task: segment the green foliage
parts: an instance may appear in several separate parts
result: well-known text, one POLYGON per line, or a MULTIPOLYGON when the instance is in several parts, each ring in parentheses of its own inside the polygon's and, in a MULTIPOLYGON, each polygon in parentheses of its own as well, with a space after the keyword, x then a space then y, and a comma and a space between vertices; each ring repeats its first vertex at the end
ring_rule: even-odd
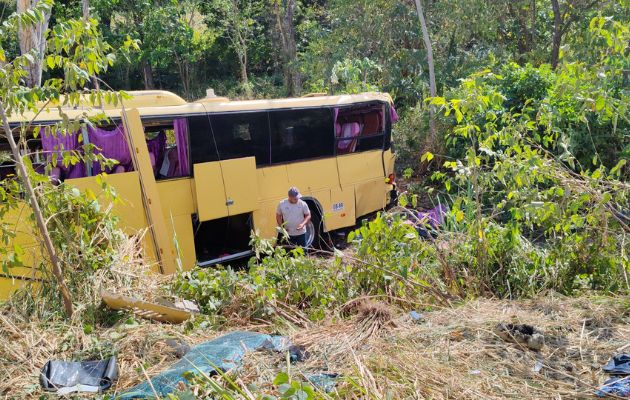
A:
MULTIPOLYGON (((52 252, 44 250, 45 246, 35 246, 30 251, 36 263, 34 273, 37 280, 32 291, 28 287, 20 295, 23 301, 20 311, 28 313, 40 311, 54 315, 59 309, 59 297, 60 275, 67 279, 72 292, 79 295, 77 299, 93 298, 93 288, 85 288, 86 275, 112 264, 116 246, 123 236, 115 227, 117 221, 107 212, 102 212, 93 196, 84 196, 77 190, 61 185, 55 188, 48 176, 35 172, 27 140, 40 134, 43 127, 33 125, 31 119, 45 108, 56 108, 62 118, 58 124, 44 127, 48 134, 57 135, 77 131, 81 123, 87 123, 87 116, 70 120, 61 107, 77 107, 86 103, 96 104, 111 103, 117 104, 127 96, 123 93, 85 89, 94 76, 104 72, 112 66, 118 55, 125 55, 138 46, 134 41, 128 40, 116 50, 101 38, 97 21, 93 19, 81 20, 69 19, 57 22, 47 30, 43 29, 41 40, 45 41, 45 52, 30 51, 8 58, 4 47, 0 47, 0 106, 2 110, 4 133, 19 137, 10 159, 22 173, 15 179, 5 179, 0 184, 0 214, 15 217, 17 211, 24 211, 23 219, 30 218, 31 226, 14 226, 16 221, 3 219, 0 223, 2 266, 5 273, 13 268, 22 267, 25 250, 12 242, 17 228, 32 234, 33 243, 40 244, 46 237, 36 220, 38 207, 43 215, 41 225, 47 226, 54 251, 63 266, 53 281, 50 266, 56 264, 49 257, 52 252), (31 72, 43 67, 51 75, 38 86, 29 87, 24 84, 31 72), (19 118, 23 121, 16 127, 10 127, 7 118, 19 118)), ((11 14, 0 27, 0 37, 6 39, 17 34, 18 29, 32 29, 46 23, 53 1, 40 1, 31 9, 19 14, 11 14)), ((45 170, 58 165, 73 165, 82 161, 100 161, 111 166, 113 161, 94 156, 86 145, 87 156, 83 157, 76 151, 67 151, 53 154, 45 170)), ((70 313, 71 304, 66 303, 66 312, 70 313)))
MULTIPOLYGON (((610 132, 623 123, 628 98, 601 75, 602 68, 607 71, 616 50, 610 48, 598 64, 587 66, 580 62, 563 64, 553 75, 545 66, 538 68, 509 65, 503 68, 501 76, 485 70, 466 79, 448 98, 433 98, 430 103, 444 108, 444 115, 454 122, 446 141, 457 160, 444 162, 445 172, 436 172, 432 178, 442 182, 452 197, 452 210, 457 232, 463 233, 459 249, 452 255, 459 267, 474 273, 476 290, 501 296, 532 295, 543 289, 554 289, 568 294, 579 288, 599 289, 613 292, 630 289, 626 278, 629 261, 625 246, 629 230, 627 217, 622 216, 629 203, 630 187, 620 179, 626 160, 620 158, 622 137, 608 144, 616 148, 604 159, 597 150, 597 143, 604 144, 604 139, 594 135, 595 122, 607 123, 610 132), (584 131, 588 132, 595 150, 587 159, 574 157, 572 142, 584 131), (596 98, 605 98, 610 107, 598 107, 596 98), (573 89, 564 92, 568 84, 573 89)), ((626 35, 624 31, 612 29, 617 34, 626 35)))
POLYGON ((242 383, 237 383, 237 381, 227 374, 221 374, 221 380, 216 380, 210 377, 197 374, 191 374, 186 377, 188 382, 187 388, 168 395, 168 399, 175 400, 191 400, 201 398, 220 398, 226 400, 233 400, 245 398, 251 398, 253 394, 257 399, 266 400, 321 400, 330 398, 317 389, 310 382, 304 382, 291 376, 286 372, 279 372, 275 377, 272 383, 274 390, 260 390, 252 384, 246 388, 242 387, 242 383), (275 394, 269 394, 270 391, 275 394))
POLYGON ((368 58, 360 60, 354 60, 346 59, 338 62, 333 66, 330 80, 333 92, 352 94, 371 91, 378 91, 378 86, 373 84, 368 81, 369 77, 374 76, 383 69, 380 66, 368 58))
MULTIPOLYGON (((65 280, 75 302, 84 306, 80 318, 85 318, 84 322, 94 321, 100 298, 99 288, 92 279, 96 273, 107 275, 112 267, 121 262, 119 248, 128 238, 118 227, 118 219, 112 215, 111 210, 103 210, 98 201, 92 194, 85 195, 78 190, 65 185, 53 186, 45 176, 38 175, 32 170, 33 178, 38 180, 38 196, 45 217, 48 222, 48 228, 60 261, 65 280)), ((59 297, 57 283, 51 273, 49 261, 43 254, 36 258, 35 270, 39 279, 19 290, 12 298, 13 304, 20 304, 19 311, 28 316, 35 314, 42 318, 56 317, 64 308, 59 297)), ((16 206, 21 192, 20 187, 9 181, 2 181, 3 186, 9 185, 15 188, 6 192, 15 198, 16 206)), ((112 201, 115 195, 108 186, 102 183, 104 191, 112 201)), ((41 238, 36 234, 32 239, 42 248, 41 238)), ((19 267, 22 263, 12 263, 4 267, 8 269, 19 267)), ((30 222, 35 226, 33 215, 29 215, 30 222)), ((23 252, 15 252, 18 256, 23 252)))
POLYGON ((419 240, 416 231, 400 217, 379 217, 350 234, 349 240, 357 243, 357 257, 349 257, 338 251, 332 261, 305 256, 302 249, 287 250, 281 247, 275 247, 273 243, 256 237, 252 239, 258 255, 250 260, 249 271, 234 271, 229 267, 218 267, 210 269, 197 269, 179 274, 172 286, 172 290, 183 298, 195 301, 206 315, 230 317, 238 315, 244 318, 269 319, 281 314, 286 305, 306 312, 311 319, 318 320, 324 317, 328 311, 362 295, 378 295, 397 303, 399 297, 414 299, 424 292, 428 292, 442 300, 438 272, 420 262, 432 251, 432 247, 419 240))

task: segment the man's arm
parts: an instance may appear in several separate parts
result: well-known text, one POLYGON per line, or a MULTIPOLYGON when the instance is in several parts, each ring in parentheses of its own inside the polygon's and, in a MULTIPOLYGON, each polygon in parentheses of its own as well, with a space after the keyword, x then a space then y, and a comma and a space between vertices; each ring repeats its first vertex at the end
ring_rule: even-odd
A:
POLYGON ((281 227, 283 224, 283 217, 281 213, 276 213, 276 218, 277 226, 281 227))
POLYGON ((310 209, 306 205, 304 212, 304 218, 303 222, 298 225, 297 229, 300 230, 311 220, 311 216, 310 209))

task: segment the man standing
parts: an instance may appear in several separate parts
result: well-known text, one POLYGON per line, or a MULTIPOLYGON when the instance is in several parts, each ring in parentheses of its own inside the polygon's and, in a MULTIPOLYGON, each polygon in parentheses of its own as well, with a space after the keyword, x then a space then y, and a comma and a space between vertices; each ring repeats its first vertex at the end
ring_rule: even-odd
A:
POLYGON ((284 227, 289 235, 289 242, 296 246, 306 247, 306 225, 311 219, 311 214, 308 205, 302 200, 298 189, 292 186, 288 192, 288 198, 281 201, 277 207, 276 218, 278 226, 284 227))

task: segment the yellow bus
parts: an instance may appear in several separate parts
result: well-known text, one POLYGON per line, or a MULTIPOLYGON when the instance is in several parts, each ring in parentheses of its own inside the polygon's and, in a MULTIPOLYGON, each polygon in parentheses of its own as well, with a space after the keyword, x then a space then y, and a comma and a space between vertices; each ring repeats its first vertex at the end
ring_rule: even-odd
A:
MULTIPOLYGON (((266 100, 235 101, 215 96, 210 89, 206 98, 189 103, 172 93, 161 91, 130 92, 133 98, 126 101, 124 108, 108 106, 98 110, 83 109, 63 110, 71 119, 97 111, 107 116, 107 124, 96 127, 85 124, 79 133, 56 137, 43 135, 28 142, 35 164, 50 161, 52 154, 62 149, 79 151, 84 143, 92 143, 104 156, 119 161, 115 167, 102 172, 99 164, 81 164, 54 167, 50 178, 98 194, 102 190, 95 177, 98 173, 112 186, 123 201, 112 206, 126 232, 133 234, 146 229, 145 248, 146 256, 156 261, 159 271, 166 274, 175 273, 179 259, 184 269, 226 262, 252 254, 248 244, 252 229, 264 237, 276 237, 275 209, 291 185, 298 187, 312 212, 312 222, 307 228, 307 243, 314 246, 322 233, 355 225, 358 218, 384 208, 394 197, 394 155, 391 142, 391 126, 398 119, 390 95, 379 93, 266 100)), ((0 297, 5 297, 23 282, 33 277, 34 270, 27 265, 0 275, 0 297)), ((14 240, 26 243, 31 236, 25 227, 26 213, 20 212, 5 218, 15 225, 18 234, 14 240)), ((57 112, 51 109, 34 116, 34 125, 50 125, 60 120, 57 112)), ((0 163, 0 180, 15 173, 13 165, 0 163)), ((31 243, 32 254, 24 259, 36 259, 35 243, 31 243)), ((0 144, 0 151, 6 151, 5 144, 0 144)))

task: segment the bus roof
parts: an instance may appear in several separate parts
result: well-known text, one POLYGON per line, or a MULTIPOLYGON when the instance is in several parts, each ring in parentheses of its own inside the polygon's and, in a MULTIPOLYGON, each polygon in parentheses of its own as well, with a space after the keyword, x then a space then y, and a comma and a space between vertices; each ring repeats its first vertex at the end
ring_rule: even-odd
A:
MULTIPOLYGON (((289 98, 265 100, 236 100, 232 101, 223 97, 208 97, 189 103, 175 94, 165 91, 133 91, 128 93, 134 97, 123 102, 126 109, 137 108, 142 116, 159 116, 212 113, 282 109, 294 109, 314 107, 333 107, 373 101, 392 102, 390 94, 374 92, 351 95, 319 96, 308 96, 297 98, 289 98)), ((122 106, 106 105, 102 108, 90 107, 86 101, 83 106, 61 109, 70 119, 79 118, 85 115, 94 116, 103 113, 109 117, 116 118, 121 116, 122 106)), ((60 116, 57 108, 50 106, 37 115, 27 112, 23 117, 11 116, 10 121, 15 123, 23 121, 51 122, 60 120, 60 116)))

